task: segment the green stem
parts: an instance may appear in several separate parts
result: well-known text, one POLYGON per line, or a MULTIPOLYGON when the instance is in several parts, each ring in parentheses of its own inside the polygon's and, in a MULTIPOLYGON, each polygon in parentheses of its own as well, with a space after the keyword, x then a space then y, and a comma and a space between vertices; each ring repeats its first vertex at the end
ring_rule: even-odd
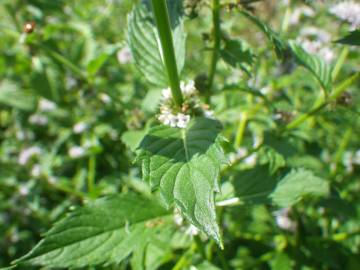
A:
POLYGON ((348 128, 340 142, 338 149, 335 155, 335 159, 334 161, 335 165, 331 174, 333 176, 335 176, 337 172, 339 164, 344 153, 349 143, 353 133, 352 127, 351 127, 349 128, 348 128))
POLYGON ((162 53, 165 66, 167 71, 169 83, 174 101, 178 107, 182 107, 183 99, 182 93, 180 87, 179 75, 178 73, 174 48, 169 16, 167 7, 166 0, 151 0, 154 15, 157 27, 160 40, 162 53))
POLYGON ((341 52, 341 53, 338 59, 332 72, 332 80, 335 81, 349 53, 349 47, 347 46, 345 46, 341 52))
POLYGON ((93 154, 89 157, 88 169, 87 184, 88 192, 91 196, 92 195, 94 190, 94 186, 96 171, 96 156, 97 155, 93 154))
POLYGON ((220 15, 220 11, 221 9, 219 0, 213 0, 212 10, 213 24, 213 30, 214 46, 212 51, 212 55, 209 73, 208 92, 207 90, 206 99, 206 103, 210 103, 210 98, 213 84, 217 66, 217 61, 218 63, 220 49, 221 41, 220 15))
POLYGON ((238 128, 235 141, 235 145, 234 145, 236 149, 240 147, 242 143, 243 138, 245 133, 245 129, 247 124, 248 118, 248 112, 244 112, 241 117, 238 128))
POLYGON ((342 93, 346 91, 348 87, 352 84, 358 79, 360 78, 360 73, 357 73, 352 76, 346 80, 336 88, 327 100, 320 102, 316 105, 310 111, 306 113, 301 115, 293 121, 286 126, 286 130, 290 130, 295 128, 299 126, 301 124, 306 121, 312 116, 314 115, 329 104, 330 103, 336 100, 342 93))

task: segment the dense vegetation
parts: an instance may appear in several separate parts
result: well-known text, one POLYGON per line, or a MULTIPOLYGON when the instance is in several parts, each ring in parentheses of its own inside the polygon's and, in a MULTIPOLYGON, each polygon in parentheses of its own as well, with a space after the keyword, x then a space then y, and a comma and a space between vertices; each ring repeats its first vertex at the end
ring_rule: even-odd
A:
POLYGON ((354 1, 186 0, 159 0, 101 0, 93 1, 1 0, 0 9, 0 266, 21 269, 159 269, 190 270, 243 269, 360 270, 360 91, 360 4, 354 1))

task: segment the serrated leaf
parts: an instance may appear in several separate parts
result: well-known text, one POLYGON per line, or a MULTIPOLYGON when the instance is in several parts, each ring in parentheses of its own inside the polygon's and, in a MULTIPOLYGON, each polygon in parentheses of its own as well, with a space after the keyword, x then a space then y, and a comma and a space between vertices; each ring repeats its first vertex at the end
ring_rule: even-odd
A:
POLYGON ((225 41, 225 45, 221 50, 221 56, 224 61, 231 66, 235 68, 240 68, 250 76, 251 68, 253 64, 254 60, 254 55, 250 48, 243 42, 239 40, 227 40, 225 41))
POLYGON ((270 26, 255 16, 254 16, 248 12, 244 11, 239 12, 250 20, 265 34, 272 44, 276 53, 277 57, 282 59, 286 58, 288 50, 288 47, 285 41, 281 38, 279 34, 274 31, 270 26))
POLYGON ((270 174, 274 174, 278 169, 285 166, 286 164, 284 157, 277 151, 273 148, 268 146, 265 146, 261 148, 260 156, 264 161, 264 162, 269 164, 269 168, 270 174))
POLYGON ((31 251, 26 255, 14 263, 28 263, 52 267, 81 267, 91 265, 119 263, 150 236, 163 222, 164 216, 170 214, 156 200, 132 193, 117 195, 110 196, 96 201, 87 206, 77 209, 55 225, 49 232, 45 234, 45 238, 31 251))
POLYGON ((198 117, 191 120, 186 129, 173 128, 163 125, 155 127, 151 129, 140 145, 138 159, 142 164, 143 177, 145 181, 149 182, 153 189, 159 188, 162 197, 169 208, 174 202, 176 206, 192 224, 212 237, 221 245, 221 239, 216 219, 214 200, 214 192, 219 190, 218 182, 219 172, 221 164, 225 162, 224 154, 220 144, 221 138, 219 134, 222 125, 216 120, 198 117))
POLYGON ((276 187, 274 191, 271 195, 272 201, 277 205, 281 207, 289 207, 298 202, 303 198, 309 196, 325 196, 329 194, 329 183, 325 180, 314 175, 311 171, 304 169, 296 169, 298 170, 293 170, 282 179, 276 187))
MULTIPOLYGON (((149 1, 144 1, 135 6, 135 7, 129 16, 128 21, 128 41, 135 63, 140 71, 149 82, 157 86, 164 87, 168 86, 168 82, 167 73, 162 58, 159 40, 149 1)), ((173 35, 175 53, 177 61, 178 71, 180 73, 184 65, 185 57, 185 44, 186 36, 183 27, 183 22, 181 18, 181 1, 175 0, 177 1, 168 1, 168 6, 173 35)))
POLYGON ((0 87, 0 105, 4 105, 18 109, 22 110, 29 111, 33 110, 35 107, 35 100, 36 102, 35 96, 30 94, 29 92, 20 90, 16 84, 10 81, 5 80, 1 82, 0 87))
POLYGON ((315 76, 322 86, 322 87, 328 91, 330 91, 332 86, 331 76, 332 72, 332 67, 320 58, 318 56, 310 54, 304 50, 301 46, 297 45, 294 41, 289 41, 289 45, 294 56, 298 64, 302 65, 307 69, 315 76))
POLYGON ((360 29, 358 29, 353 31, 352 31, 347 35, 344 37, 336 41, 336 43, 338 43, 350 45, 355 45, 360 46, 360 29))

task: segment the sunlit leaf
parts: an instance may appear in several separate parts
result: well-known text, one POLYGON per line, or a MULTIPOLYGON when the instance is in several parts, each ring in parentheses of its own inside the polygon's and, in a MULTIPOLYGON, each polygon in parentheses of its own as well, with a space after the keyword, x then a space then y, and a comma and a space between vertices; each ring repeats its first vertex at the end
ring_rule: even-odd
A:
POLYGON ((225 162, 224 154, 220 144, 221 138, 219 134, 221 127, 220 123, 215 120, 204 118, 193 118, 186 129, 172 128, 164 125, 155 127, 151 129, 142 142, 140 146, 140 150, 138 158, 142 165, 143 177, 145 181, 149 182, 153 189, 159 188, 162 198, 169 207, 174 203, 191 223, 211 236, 219 243, 221 243, 221 239, 216 219, 214 200, 214 192, 219 190, 218 179, 221 164, 225 162))

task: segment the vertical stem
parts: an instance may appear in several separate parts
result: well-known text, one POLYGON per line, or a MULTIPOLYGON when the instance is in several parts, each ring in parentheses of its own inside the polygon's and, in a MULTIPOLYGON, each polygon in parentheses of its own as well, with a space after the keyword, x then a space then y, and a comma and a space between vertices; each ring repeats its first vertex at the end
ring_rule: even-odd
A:
POLYGON ((345 46, 342 51, 338 59, 332 72, 332 81, 335 81, 346 59, 349 53, 349 47, 347 46, 345 46))
POLYGON ((211 61, 209 73, 209 77, 208 90, 206 96, 206 102, 209 103, 210 101, 211 92, 216 71, 220 48, 221 43, 221 39, 220 18, 220 1, 218 0, 213 0, 212 8, 213 28, 214 47, 213 48, 211 61))
POLYGON ((169 83, 174 101, 180 108, 183 102, 183 98, 182 93, 180 87, 179 75, 178 73, 175 55, 172 35, 169 16, 167 7, 166 0, 151 0, 154 15, 160 40, 162 53, 165 66, 167 71, 169 83))
POLYGON ((94 188, 95 177, 96 171, 96 156, 97 155, 93 154, 89 157, 88 169, 87 182, 87 186, 89 195, 93 194, 94 188))
POLYGON ((240 147, 241 146, 245 131, 246 126, 247 124, 248 116, 248 112, 244 112, 241 117, 238 128, 235 141, 235 145, 234 145, 236 149, 240 147))

